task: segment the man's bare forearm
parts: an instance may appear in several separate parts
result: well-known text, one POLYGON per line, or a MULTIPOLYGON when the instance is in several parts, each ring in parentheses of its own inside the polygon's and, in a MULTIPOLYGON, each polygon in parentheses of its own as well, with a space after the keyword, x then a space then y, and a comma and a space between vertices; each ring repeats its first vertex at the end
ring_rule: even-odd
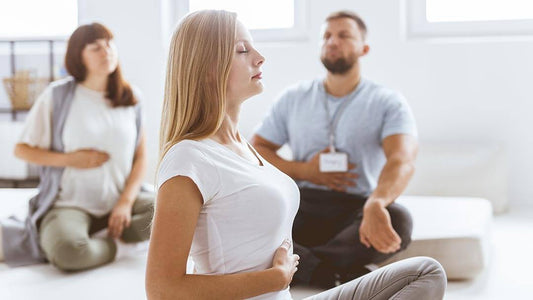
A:
POLYGON ((413 174, 415 169, 413 160, 409 159, 395 158, 391 158, 386 163, 380 175, 377 186, 373 193, 371 194, 367 203, 369 205, 374 203, 378 203, 385 207, 392 203, 397 198, 400 196, 407 186, 413 174))

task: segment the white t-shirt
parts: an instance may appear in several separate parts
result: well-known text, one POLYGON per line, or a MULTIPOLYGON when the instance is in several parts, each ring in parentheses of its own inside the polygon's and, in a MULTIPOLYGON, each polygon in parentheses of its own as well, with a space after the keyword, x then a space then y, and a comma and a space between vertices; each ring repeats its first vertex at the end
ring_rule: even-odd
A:
MULTIPOLYGON (((286 238, 292 239, 292 226, 299 204, 299 189, 293 180, 273 166, 260 156, 263 166, 245 159, 224 146, 211 139, 205 139, 200 141, 184 140, 173 146, 166 154, 161 162, 158 174, 158 189, 166 181, 176 176, 185 176, 190 178, 197 186, 202 195, 204 203, 199 216, 192 243, 190 254, 195 264, 196 274, 228 274, 264 270, 271 267, 274 253, 286 238)), ((282 291, 260 295, 253 299, 291 299, 290 293, 287 289, 282 291)))
MULTIPOLYGON (((65 122, 62 136, 65 152, 72 152, 77 150, 90 148, 108 153, 111 158, 98 168, 82 169, 66 167, 62 176, 58 198, 54 205, 58 207, 74 207, 82 209, 95 216, 101 216, 109 213, 119 198, 132 167, 133 159, 135 153, 137 132, 136 123, 136 115, 134 106, 112 108, 109 100, 104 97, 104 93, 95 91, 78 84, 76 88, 71 107, 65 122)), ((50 149, 51 145, 52 89, 49 87, 42 93, 33 106, 27 117, 19 143, 24 143, 34 147, 50 149)))

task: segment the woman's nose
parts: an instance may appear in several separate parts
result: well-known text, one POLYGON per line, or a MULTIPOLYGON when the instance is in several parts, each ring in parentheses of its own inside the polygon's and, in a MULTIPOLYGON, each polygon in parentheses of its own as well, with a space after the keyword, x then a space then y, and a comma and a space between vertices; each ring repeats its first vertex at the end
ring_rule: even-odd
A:
POLYGON ((256 61, 256 64, 257 66, 261 66, 264 62, 266 60, 264 56, 262 56, 258 51, 258 57, 256 61))

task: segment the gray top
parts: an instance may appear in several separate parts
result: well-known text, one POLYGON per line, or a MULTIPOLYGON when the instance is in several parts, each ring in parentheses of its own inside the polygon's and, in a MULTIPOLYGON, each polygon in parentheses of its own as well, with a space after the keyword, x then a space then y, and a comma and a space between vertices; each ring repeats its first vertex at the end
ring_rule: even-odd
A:
MULTIPOLYGON (((40 181, 37 195, 30 199, 28 215, 24 221, 11 217, 7 219, 0 220, 2 228, 2 244, 5 261, 10 267, 46 262, 46 258, 39 244, 39 240, 38 225, 41 219, 53 205, 59 190, 61 178, 64 168, 60 167, 40 166, 40 181)), ((64 146, 61 138, 64 125, 70 109, 70 105, 76 88, 76 83, 71 77, 52 83, 53 104, 52 105, 52 137, 51 150, 55 152, 64 152, 64 146)), ((140 139, 141 117, 141 107, 137 103, 136 108, 137 145, 140 139)))
MULTIPOLYGON (((292 152, 294 161, 308 161, 318 152, 329 146, 329 123, 333 120, 338 119, 337 125, 334 129, 335 149, 348 154, 349 162, 358 165, 352 172, 360 174, 355 186, 347 189, 348 193, 365 196, 369 196, 375 188, 380 174, 386 160, 382 147, 382 142, 386 137, 397 134, 405 134, 417 137, 417 131, 414 117, 406 100, 400 93, 379 85, 363 77, 355 90, 346 96, 338 98, 326 93, 323 82, 325 78, 318 78, 314 80, 302 82, 285 90, 270 110, 261 125, 256 129, 256 133, 267 140, 278 145, 288 144, 292 152), (342 111, 337 110, 345 100, 349 102, 342 111)), ((298 186, 328 190, 328 187, 316 185, 306 181, 298 181, 298 186)))

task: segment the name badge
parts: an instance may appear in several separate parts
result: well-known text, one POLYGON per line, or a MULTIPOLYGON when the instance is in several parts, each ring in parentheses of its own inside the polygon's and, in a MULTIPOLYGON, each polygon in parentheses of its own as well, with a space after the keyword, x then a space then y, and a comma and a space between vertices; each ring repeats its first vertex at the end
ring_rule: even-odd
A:
POLYGON ((348 171, 348 156, 346 153, 338 152, 332 153, 321 153, 319 156, 319 170, 322 172, 344 172, 348 171))

